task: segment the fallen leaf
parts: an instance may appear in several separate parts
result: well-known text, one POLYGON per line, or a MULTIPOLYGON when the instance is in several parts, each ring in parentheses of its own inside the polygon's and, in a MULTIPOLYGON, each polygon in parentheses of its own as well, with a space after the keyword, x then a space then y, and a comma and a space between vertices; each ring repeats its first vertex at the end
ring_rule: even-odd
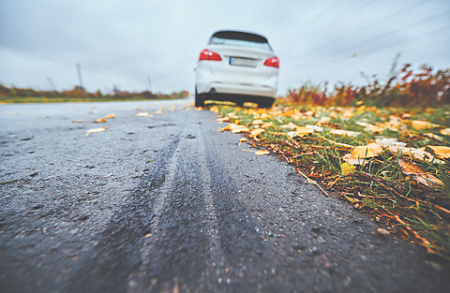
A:
POLYGON ((111 114, 106 116, 103 118, 110 119, 114 119, 115 118, 115 114, 111 114))
POLYGON ((246 126, 233 124, 230 124, 225 127, 219 130, 222 132, 225 131, 230 131, 234 133, 249 132, 250 132, 250 128, 249 130, 246 126))
POLYGON ((99 118, 93 121, 95 123, 105 123, 106 121, 106 119, 104 118, 99 118))
POLYGON ((266 150, 258 150, 260 151, 256 151, 255 154, 256 155, 265 155, 270 154, 270 152, 266 150))
POLYGON ((147 112, 140 112, 135 115, 137 117, 153 117, 153 115, 152 115, 147 112))
POLYGON ((383 152, 383 148, 379 144, 375 143, 371 143, 365 146, 358 146, 354 148, 351 152, 352 156, 357 159, 375 157, 382 153, 383 152))
POLYGON ((73 123, 83 123, 83 120, 79 119, 79 120, 70 121, 73 123))
POLYGON ((260 125, 264 123, 262 120, 253 120, 251 124, 254 125, 260 125))
POLYGON ((335 135, 344 136, 355 137, 362 133, 358 132, 352 131, 350 131, 338 129, 334 129, 329 132, 330 133, 335 135))
POLYGON ((404 174, 413 176, 416 181, 420 184, 421 184, 430 188, 434 188, 437 184, 442 186, 444 185, 442 181, 433 176, 433 175, 425 173, 419 166, 409 161, 404 161, 406 160, 399 159, 398 162, 399 165, 401 170, 404 174))
POLYGON ((317 123, 317 125, 321 125, 329 123, 331 119, 330 117, 321 117, 321 118, 317 123))
POLYGON ((340 165, 342 174, 345 175, 349 174, 356 171, 356 167, 353 165, 346 162, 345 162, 340 165))
POLYGON ((447 136, 450 136, 450 128, 444 128, 446 129, 442 129, 441 128, 440 133, 447 136))
POLYGON ((375 141, 383 147, 387 147, 391 146, 402 147, 400 148, 406 147, 406 143, 402 142, 399 142, 397 138, 390 138, 380 137, 375 140, 375 141))
POLYGON ((422 135, 426 136, 437 141, 445 143, 446 142, 443 137, 436 135, 432 133, 423 133, 422 135))
POLYGON ((247 140, 247 138, 241 138, 239 141, 239 145, 240 147, 242 142, 246 142, 247 140))
POLYGON ((252 138, 255 138, 264 132, 266 130, 262 129, 258 128, 259 129, 254 129, 251 131, 249 136, 252 138))
POLYGON ((106 125, 104 128, 96 128, 90 129, 86 131, 86 136, 88 136, 92 133, 96 133, 105 131, 107 129, 106 125))
POLYGON ((158 110, 153 114, 163 114, 164 112, 164 111, 160 109, 158 110))
POLYGON ((368 163, 368 161, 363 158, 356 158, 351 154, 350 153, 345 155, 342 158, 344 161, 345 162, 352 165, 364 165, 368 163))
POLYGON ((433 150, 434 153, 437 158, 442 159, 446 159, 450 158, 450 147, 444 146, 425 146, 433 150))
POLYGON ((376 230, 378 234, 385 236, 390 235, 390 232, 387 230, 383 228, 377 228, 377 230, 376 230))
POLYGON ((427 121, 413 120, 409 123, 411 123, 411 127, 412 127, 417 130, 421 130, 428 129, 432 128, 441 127, 440 125, 434 124, 430 122, 427 121))

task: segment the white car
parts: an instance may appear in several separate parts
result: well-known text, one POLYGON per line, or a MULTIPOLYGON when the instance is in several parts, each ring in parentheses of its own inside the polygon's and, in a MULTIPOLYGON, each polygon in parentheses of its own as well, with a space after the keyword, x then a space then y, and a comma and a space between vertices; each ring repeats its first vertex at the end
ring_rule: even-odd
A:
POLYGON ((211 100, 232 101, 240 105, 246 102, 250 102, 257 103, 259 107, 271 107, 274 102, 277 91, 279 70, 279 60, 274 53, 267 40, 264 36, 252 33, 237 31, 218 31, 212 35, 206 47, 200 54, 196 69, 195 83, 195 107, 203 106, 205 100, 211 100))

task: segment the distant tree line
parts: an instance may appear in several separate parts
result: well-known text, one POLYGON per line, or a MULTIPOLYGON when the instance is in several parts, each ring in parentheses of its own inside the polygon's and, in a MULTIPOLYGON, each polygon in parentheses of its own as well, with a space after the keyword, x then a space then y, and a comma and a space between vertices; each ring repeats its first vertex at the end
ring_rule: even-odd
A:
POLYGON ((187 98, 190 93, 186 91, 174 92, 170 94, 155 94, 149 91, 135 92, 122 91, 115 89, 113 94, 104 94, 99 90, 93 93, 88 92, 82 86, 76 86, 73 90, 53 91, 39 91, 34 89, 28 88, 7 87, 0 84, 0 97, 32 97, 55 98, 59 97, 72 98, 90 98, 99 99, 103 98, 108 99, 112 99, 117 98, 121 100, 140 98, 144 100, 148 99, 171 98, 187 98))

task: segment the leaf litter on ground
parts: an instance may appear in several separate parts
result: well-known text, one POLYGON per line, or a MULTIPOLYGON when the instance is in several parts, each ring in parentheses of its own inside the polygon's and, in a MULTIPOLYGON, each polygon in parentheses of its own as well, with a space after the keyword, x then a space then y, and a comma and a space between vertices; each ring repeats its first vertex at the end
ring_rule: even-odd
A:
POLYGON ((249 144, 263 147, 273 153, 279 154, 281 158, 296 166, 299 174, 316 183, 324 193, 328 195, 322 186, 339 197, 349 202, 358 210, 371 213, 374 219, 384 225, 391 234, 414 242, 425 247, 428 252, 450 260, 450 170, 448 163, 450 156, 450 130, 449 125, 450 107, 446 106, 438 109, 412 109, 366 107, 360 103, 358 107, 335 107, 279 105, 271 109, 243 108, 230 105, 214 105, 208 109, 220 115, 219 122, 229 124, 217 130, 243 134, 245 138, 239 140, 239 144, 245 141, 249 144))

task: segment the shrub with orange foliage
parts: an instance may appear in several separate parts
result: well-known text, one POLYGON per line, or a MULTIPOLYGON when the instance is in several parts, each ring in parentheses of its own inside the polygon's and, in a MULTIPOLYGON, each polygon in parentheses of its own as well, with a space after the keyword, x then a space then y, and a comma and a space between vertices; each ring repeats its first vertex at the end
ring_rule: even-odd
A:
POLYGON ((410 64, 405 64, 402 69, 390 77, 386 83, 382 84, 376 79, 367 85, 360 87, 349 85, 344 85, 336 86, 332 92, 327 95, 327 90, 321 90, 319 86, 304 85, 298 90, 290 90, 284 99, 284 101, 294 104, 301 105, 306 105, 310 104, 326 106, 354 106, 356 102, 362 101, 369 106, 385 107, 389 106, 398 107, 435 107, 450 104, 450 69, 444 70, 439 70, 435 74, 430 66, 423 65, 418 73, 414 72, 410 64))

